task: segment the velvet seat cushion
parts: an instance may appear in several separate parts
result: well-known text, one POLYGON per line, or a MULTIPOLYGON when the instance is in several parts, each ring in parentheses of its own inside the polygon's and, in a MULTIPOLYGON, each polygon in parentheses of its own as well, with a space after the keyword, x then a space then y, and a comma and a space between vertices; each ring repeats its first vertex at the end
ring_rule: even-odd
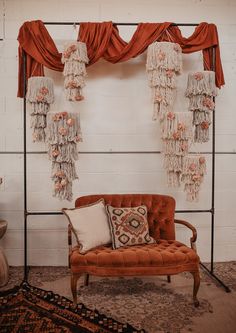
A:
POLYGON ((151 244, 139 245, 131 247, 122 247, 115 250, 110 246, 102 246, 90 251, 84 255, 80 255, 78 247, 73 248, 70 259, 71 269, 73 273, 81 273, 85 272, 96 275, 117 275, 121 274, 130 275, 140 275, 144 274, 148 275, 157 274, 175 274, 187 270, 193 271, 198 270, 199 258, 195 251, 180 242, 173 240, 160 240, 158 244, 151 244))

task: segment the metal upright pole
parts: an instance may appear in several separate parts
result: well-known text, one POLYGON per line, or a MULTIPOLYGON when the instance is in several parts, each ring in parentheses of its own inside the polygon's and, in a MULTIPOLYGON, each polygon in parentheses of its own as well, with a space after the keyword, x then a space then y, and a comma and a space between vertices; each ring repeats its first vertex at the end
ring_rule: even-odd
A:
MULTIPOLYGON (((215 219, 215 107, 212 113, 212 180, 211 209, 211 268, 210 266, 211 273, 214 273, 214 239, 215 219)), ((212 53, 212 66, 211 70, 215 72, 215 49, 213 46, 212 53)), ((215 97, 213 97, 214 102, 215 104, 215 97)))
MULTIPOLYGON (((201 262, 201 266, 216 280, 223 286, 226 292, 231 292, 230 288, 219 278, 214 274, 214 247, 215 225, 215 154, 216 156, 215 147, 215 140, 216 142, 215 133, 215 107, 212 113, 212 182, 211 203, 211 243, 210 250, 211 248, 210 259, 210 269, 203 264, 201 262)), ((215 72, 215 49, 213 46, 212 51, 212 63, 211 70, 215 72)), ((213 97, 213 100, 215 104, 215 97, 213 97)))
POLYGON ((23 49, 23 85, 24 89, 23 108, 23 153, 24 185, 23 193, 24 201, 24 281, 28 282, 28 274, 27 253, 27 219, 28 215, 27 206, 27 136, 26 115, 26 89, 27 91, 26 83, 27 79, 26 78, 26 55, 23 49))

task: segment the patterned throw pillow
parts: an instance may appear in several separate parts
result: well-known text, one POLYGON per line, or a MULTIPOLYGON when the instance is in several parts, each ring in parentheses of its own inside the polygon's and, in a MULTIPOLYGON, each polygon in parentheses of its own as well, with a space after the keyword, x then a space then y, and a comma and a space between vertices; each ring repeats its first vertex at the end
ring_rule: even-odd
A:
POLYGON ((147 217, 147 209, 144 205, 136 207, 117 208, 107 205, 106 208, 108 215, 108 219, 111 232, 113 250, 123 246, 137 245, 147 243, 156 243, 156 241, 149 235, 149 231, 147 217))

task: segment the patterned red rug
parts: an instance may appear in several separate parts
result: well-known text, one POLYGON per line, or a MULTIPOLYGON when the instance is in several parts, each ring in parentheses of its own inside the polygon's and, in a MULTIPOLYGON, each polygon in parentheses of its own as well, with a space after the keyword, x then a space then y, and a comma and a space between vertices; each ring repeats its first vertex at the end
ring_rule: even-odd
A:
POLYGON ((86 308, 83 304, 78 304, 75 308, 71 301, 50 291, 47 291, 31 286, 24 281, 21 285, 10 290, 0 293, 0 333, 15 333, 19 332, 30 333, 38 332, 53 333, 71 332, 88 333, 109 333, 113 332, 120 333, 144 333, 144 330, 138 330, 127 324, 123 324, 116 321, 101 314, 97 311, 86 308))

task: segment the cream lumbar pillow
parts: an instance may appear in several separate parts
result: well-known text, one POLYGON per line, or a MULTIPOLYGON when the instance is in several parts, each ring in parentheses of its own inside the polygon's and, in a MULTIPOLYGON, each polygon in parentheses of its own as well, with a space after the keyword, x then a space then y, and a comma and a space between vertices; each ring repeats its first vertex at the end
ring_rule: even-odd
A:
POLYGON ((62 209, 62 211, 67 217, 74 233, 79 246, 80 246, 80 253, 84 254, 91 249, 95 248, 99 246, 104 245, 111 243, 111 236, 104 201, 105 200, 101 199, 96 202, 86 206, 82 206, 77 208, 71 209, 62 209))

